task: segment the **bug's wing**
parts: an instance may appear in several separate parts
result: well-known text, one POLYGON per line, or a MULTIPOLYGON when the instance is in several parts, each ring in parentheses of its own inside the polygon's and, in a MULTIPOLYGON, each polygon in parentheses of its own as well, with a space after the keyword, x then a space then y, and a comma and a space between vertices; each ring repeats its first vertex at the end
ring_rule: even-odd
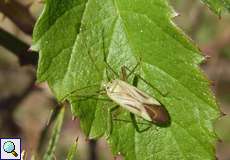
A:
MULTIPOLYGON (((119 93, 113 92, 115 93, 110 94, 111 99, 121 106, 122 107, 137 115, 141 116, 142 115, 143 107, 141 107, 141 103, 135 99, 134 99, 128 95, 123 93, 117 92, 119 93)), ((151 119, 150 120, 151 122, 151 119)))
POLYGON ((144 107, 147 113, 153 122, 157 123, 158 124, 164 124, 169 122, 170 121, 170 117, 168 112, 165 108, 165 107, 161 105, 151 104, 143 104, 144 107))
POLYGON ((167 110, 161 105, 162 104, 147 94, 143 92, 137 88, 123 81, 119 80, 114 80, 112 84, 112 92, 108 91, 107 93, 110 98, 115 102, 126 109, 135 114, 140 116, 146 120, 151 121, 155 123, 161 124, 166 123, 170 120, 167 110))
POLYGON ((151 96, 147 94, 139 89, 123 81, 119 80, 119 83, 117 83, 121 86, 120 87, 125 89, 124 92, 125 90, 126 94, 128 94, 135 99, 141 102, 142 103, 147 103, 152 104, 161 105, 160 102, 159 102, 151 96))

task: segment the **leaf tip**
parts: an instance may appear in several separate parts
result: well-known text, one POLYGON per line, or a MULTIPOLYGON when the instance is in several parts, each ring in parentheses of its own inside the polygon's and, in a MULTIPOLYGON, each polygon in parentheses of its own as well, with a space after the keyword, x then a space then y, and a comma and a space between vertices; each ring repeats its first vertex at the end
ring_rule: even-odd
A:
POLYGON ((171 14, 172 18, 175 18, 181 16, 181 14, 175 11, 171 14))
POLYGON ((39 49, 40 48, 38 43, 34 44, 32 44, 28 50, 29 51, 37 51, 38 53, 39 49))
POLYGON ((202 62, 200 63, 205 64, 211 59, 211 56, 209 55, 205 55, 203 58, 202 62))

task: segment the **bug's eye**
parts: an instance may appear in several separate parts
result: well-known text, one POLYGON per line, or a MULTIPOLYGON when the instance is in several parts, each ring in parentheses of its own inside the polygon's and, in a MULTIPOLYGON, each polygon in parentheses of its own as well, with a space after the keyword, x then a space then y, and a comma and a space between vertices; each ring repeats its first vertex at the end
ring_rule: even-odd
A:
POLYGON ((111 88, 108 86, 105 88, 108 90, 111 88))

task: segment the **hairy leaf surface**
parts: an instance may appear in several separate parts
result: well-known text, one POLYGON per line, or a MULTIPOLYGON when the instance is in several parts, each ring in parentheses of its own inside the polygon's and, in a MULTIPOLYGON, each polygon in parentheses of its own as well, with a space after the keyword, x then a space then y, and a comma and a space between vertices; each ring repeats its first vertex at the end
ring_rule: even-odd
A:
MULTIPOLYGON (((146 160, 150 159, 159 160, 188 160, 192 159, 201 160, 215 159, 215 153, 214 148, 216 137, 213 131, 212 122, 218 117, 219 113, 215 100, 210 91, 208 81, 200 70, 199 65, 203 59, 198 49, 171 20, 176 15, 165 0, 70 0, 47 0, 44 11, 37 24, 34 33, 34 48, 40 51, 38 74, 39 81, 47 81, 57 98, 61 101, 66 97, 71 102, 73 114, 80 117, 82 127, 85 133, 91 137, 97 138, 103 135, 108 135, 109 109, 115 105, 104 95, 99 95, 98 92, 109 79, 118 78, 104 62, 104 58, 114 71, 119 74, 121 66, 125 65, 130 69, 139 64, 135 72, 144 78, 148 83, 139 80, 138 87, 160 101, 168 109, 171 119, 171 125, 163 127, 154 125, 147 131, 139 133, 133 127, 128 111, 122 109, 113 114, 113 131, 108 140, 112 147, 114 154, 120 153, 128 160, 146 160)), ((150 125, 138 117, 139 128, 145 128, 150 125)), ((133 74, 129 79, 129 83, 132 83, 133 74)))

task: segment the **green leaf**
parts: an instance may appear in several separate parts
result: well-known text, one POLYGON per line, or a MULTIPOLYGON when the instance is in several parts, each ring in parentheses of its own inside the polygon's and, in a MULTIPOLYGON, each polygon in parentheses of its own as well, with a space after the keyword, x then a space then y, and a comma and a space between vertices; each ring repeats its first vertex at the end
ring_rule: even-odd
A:
POLYGON ((209 8, 219 16, 221 16, 222 11, 224 10, 228 10, 230 13, 230 1, 228 0, 201 0, 206 4, 207 4, 209 8))
POLYGON ((215 131, 219 138, 222 140, 230 142, 230 117, 229 115, 225 115, 225 116, 219 118, 215 123, 214 128, 215 126, 215 131))
MULTIPOLYGON (((112 102, 101 100, 109 97, 96 94, 107 80, 106 69, 108 70, 110 78, 116 78, 103 62, 105 51, 107 62, 118 74, 122 65, 132 68, 138 63, 140 63, 135 72, 143 77, 148 83, 139 80, 138 87, 151 95, 161 102, 168 109, 171 119, 171 126, 163 127, 154 125, 146 132, 138 133, 130 122, 129 111, 123 110, 115 117, 124 121, 113 121, 113 131, 108 140, 115 154, 120 153, 128 160, 145 160, 150 159, 159 160, 163 159, 172 160, 178 159, 183 160, 193 159, 200 160, 207 160, 216 159, 214 150, 216 138, 213 129, 212 123, 220 114, 214 98, 209 88, 209 83, 200 70, 198 66, 203 60, 199 50, 171 20, 175 14, 165 0, 87 0, 47 0, 43 13, 36 25, 34 32, 34 47, 40 51, 39 67, 37 72, 39 81, 47 81, 57 98, 61 101, 67 96, 70 102, 73 114, 80 117, 82 127, 85 133, 91 137, 97 138, 108 133, 109 114, 108 109, 116 105, 112 102)), ((137 124, 142 128, 147 126, 144 124, 137 124)), ((133 76, 129 80, 130 84, 133 76)), ((144 121, 139 118, 139 122, 144 121)))
POLYGON ((76 153, 77 145, 77 139, 72 145, 69 151, 67 156, 67 160, 74 160, 74 157, 76 153))
POLYGON ((54 152, 57 144, 58 142, 59 137, 62 125, 64 117, 65 109, 65 107, 62 107, 60 110, 58 115, 56 119, 53 127, 51 136, 48 147, 46 150, 45 154, 44 155, 43 160, 52 160, 54 156, 54 152))

